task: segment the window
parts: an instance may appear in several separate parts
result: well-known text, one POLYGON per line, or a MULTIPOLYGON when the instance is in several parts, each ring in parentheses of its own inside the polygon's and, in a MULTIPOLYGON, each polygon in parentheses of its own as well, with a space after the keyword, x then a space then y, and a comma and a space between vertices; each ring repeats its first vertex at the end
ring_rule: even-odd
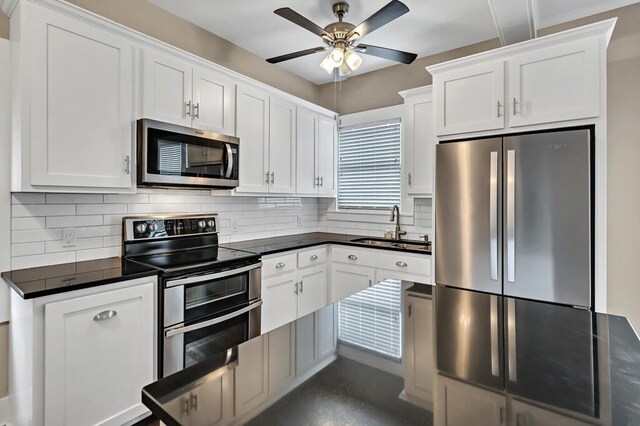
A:
POLYGON ((338 209, 388 210, 395 204, 399 205, 401 197, 401 124, 399 119, 389 121, 342 128, 339 132, 338 192, 337 202, 338 209))
POLYGON ((401 350, 401 280, 387 280, 340 301, 338 305, 338 339, 341 343, 345 343, 378 354, 396 361, 400 361, 402 355, 401 350))

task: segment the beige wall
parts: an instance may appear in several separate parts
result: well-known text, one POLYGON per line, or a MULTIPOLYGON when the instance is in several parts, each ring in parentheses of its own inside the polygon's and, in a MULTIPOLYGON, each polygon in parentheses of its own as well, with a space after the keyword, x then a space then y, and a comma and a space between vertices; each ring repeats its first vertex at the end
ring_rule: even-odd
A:
MULTIPOLYGON (((69 2, 155 38, 267 84, 317 104, 318 86, 278 66, 269 64, 265 60, 244 49, 152 4, 146 0, 68 0, 69 2)), ((9 38, 9 23, 5 15, 0 12, 0 37, 9 38)))

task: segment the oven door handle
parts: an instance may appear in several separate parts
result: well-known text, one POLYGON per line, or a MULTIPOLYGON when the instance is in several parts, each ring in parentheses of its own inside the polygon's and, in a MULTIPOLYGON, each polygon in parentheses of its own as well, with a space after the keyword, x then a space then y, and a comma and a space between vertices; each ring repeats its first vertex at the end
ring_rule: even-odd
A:
POLYGON ((217 279, 239 274, 241 273, 260 268, 262 266, 262 262, 258 262, 241 268, 232 269, 218 273, 199 275, 191 277, 180 279, 174 280, 170 280, 165 283, 167 288, 181 285, 185 285, 195 283, 217 279))
POLYGON ((187 326, 184 326, 167 330, 165 332, 165 337, 168 338, 181 334, 196 330, 224 322, 244 314, 250 311, 259 307, 263 304, 263 300, 259 300, 241 309, 220 317, 215 318, 210 320, 187 326))
POLYGON ((229 179, 232 173, 234 165, 233 156, 233 154, 231 146, 229 143, 226 143, 227 161, 228 166, 227 169, 225 176, 226 179, 229 179))

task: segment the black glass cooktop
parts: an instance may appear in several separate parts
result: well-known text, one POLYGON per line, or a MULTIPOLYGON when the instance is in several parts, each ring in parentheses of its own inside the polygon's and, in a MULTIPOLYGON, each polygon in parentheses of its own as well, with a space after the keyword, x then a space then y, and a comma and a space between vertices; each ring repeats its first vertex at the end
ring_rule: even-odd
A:
POLYGON ((247 263, 259 260, 260 255, 255 253, 234 249, 225 248, 217 246, 209 246, 202 248, 179 250, 161 254, 146 255, 131 257, 130 259, 140 263, 154 267, 166 273, 202 268, 207 269, 236 264, 247 263))

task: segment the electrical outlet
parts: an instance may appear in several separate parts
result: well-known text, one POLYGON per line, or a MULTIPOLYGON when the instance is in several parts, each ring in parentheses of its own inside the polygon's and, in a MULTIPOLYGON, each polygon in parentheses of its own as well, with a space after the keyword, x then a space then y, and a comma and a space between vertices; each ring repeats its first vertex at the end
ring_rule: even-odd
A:
POLYGON ((297 225, 299 226, 303 226, 303 220, 301 215, 297 215, 297 225))
POLYGON ((75 247, 76 245, 76 229, 74 228, 64 228, 62 234, 62 247, 75 247))

